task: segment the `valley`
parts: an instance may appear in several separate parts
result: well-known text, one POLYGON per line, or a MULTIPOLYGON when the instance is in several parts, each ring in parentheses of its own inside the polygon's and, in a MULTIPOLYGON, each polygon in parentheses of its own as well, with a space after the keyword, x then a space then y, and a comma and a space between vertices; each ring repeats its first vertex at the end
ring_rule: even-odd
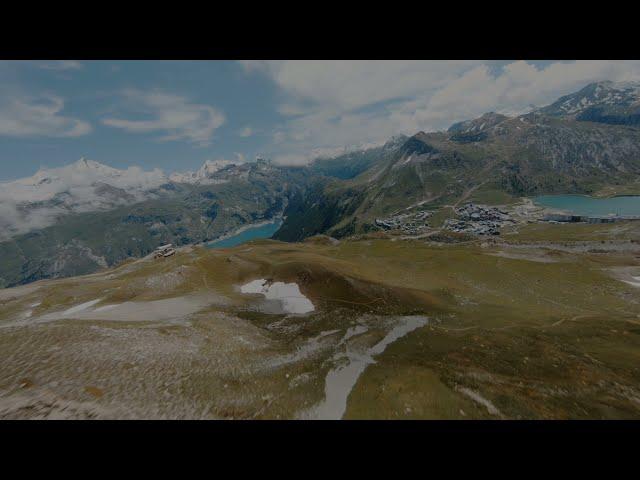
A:
POLYGON ((640 86, 630 83, 597 82, 547 105, 513 117, 494 112, 453 124, 448 130, 395 136, 384 144, 317 158, 308 165, 284 166, 260 158, 252 162, 209 161, 194 172, 119 170, 85 159, 60 169, 42 169, 32 177, 0 184, 3 234, 0 241, 0 419, 640 419, 640 222, 636 219, 640 189, 640 86), (154 255, 156 247, 170 243, 175 249, 170 256, 154 255))
POLYGON ((511 236, 447 245, 427 241, 372 237, 335 242, 320 236, 295 245, 261 239, 231 248, 180 247, 174 256, 159 260, 147 257, 101 273, 67 279, 41 281, 1 292, 0 353, 4 359, 0 383, 0 416, 8 418, 320 418, 354 418, 637 418, 640 412, 638 357, 640 337, 640 301, 632 275, 640 276, 638 223, 602 224, 534 224, 511 236), (299 315, 275 310, 273 300, 241 291, 240 287, 256 278, 296 284, 315 309, 299 315), (329 408, 322 401, 333 401, 333 378, 347 368, 360 372, 342 394, 343 407, 329 408), (402 325, 413 326, 400 336, 402 325))
POLYGON ((57 278, 89 273, 108 266, 113 266, 127 259, 143 257, 160 245, 168 243, 183 245, 212 241, 248 225, 273 221, 280 218, 289 198, 302 189, 307 181, 307 172, 300 169, 276 168, 264 161, 227 169, 216 173, 217 182, 201 184, 167 184, 163 187, 166 193, 156 198, 96 211, 75 213, 62 216, 53 225, 15 236, 0 243, 0 256, 7 259, 0 264, 0 287, 13 286, 45 278, 57 278))

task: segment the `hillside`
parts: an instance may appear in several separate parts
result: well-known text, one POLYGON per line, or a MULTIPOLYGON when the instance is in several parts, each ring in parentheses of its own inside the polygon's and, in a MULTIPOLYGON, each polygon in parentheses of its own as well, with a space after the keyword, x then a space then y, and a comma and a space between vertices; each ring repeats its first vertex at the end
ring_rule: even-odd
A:
POLYGON ((639 353, 638 253, 638 223, 602 225, 531 225, 509 238, 444 245, 417 240, 397 241, 377 237, 337 242, 320 236, 295 244, 261 240, 230 249, 180 248, 174 257, 155 260, 149 257, 87 276, 44 281, 0 291, 0 357, 0 418, 90 418, 265 419, 308 418, 466 419, 639 419, 639 353), (313 309, 303 314, 289 312, 291 299, 304 299, 313 309), (255 283, 274 286, 271 297, 246 287, 255 283), (277 294, 286 287, 286 298, 277 294))
POLYGON ((313 172, 322 175, 341 179, 345 180, 354 178, 362 173, 383 162, 388 158, 392 156, 396 150, 402 146, 407 139, 405 135, 400 135, 391 139, 383 145, 375 147, 359 150, 355 150, 333 157, 325 157, 316 159, 311 163, 310 168, 313 172))
POLYGON ((293 242, 321 233, 341 238, 378 229, 375 220, 408 211, 427 210, 441 221, 452 215, 452 208, 468 201, 492 204, 510 204, 520 197, 551 193, 611 194, 616 192, 637 193, 640 170, 640 127, 635 124, 640 88, 637 84, 601 82, 564 97, 550 105, 514 118, 493 112, 451 126, 447 131, 394 137, 385 144, 362 150, 353 150, 332 158, 318 158, 307 167, 293 168, 278 167, 263 159, 256 162, 208 161, 197 171, 166 175, 157 169, 147 172, 135 167, 122 171, 87 159, 56 169, 42 169, 29 178, 3 183, 0 192, 0 253, 5 260, 0 267, 0 288, 41 279, 88 273, 132 257, 141 257, 162 243, 187 244, 211 240, 244 225, 283 215, 285 220, 274 238, 293 242))
MULTIPOLYGON (((374 220, 417 205, 432 210, 470 200, 488 203, 507 203, 518 197, 554 193, 575 193, 594 194, 611 187, 628 185, 638 178, 640 171, 640 129, 631 122, 612 122, 605 118, 591 116, 587 122, 582 114, 595 108, 609 108, 612 96, 605 95, 594 85, 584 90, 600 92, 600 96, 583 102, 584 95, 565 97, 549 107, 513 118, 493 113, 453 125, 447 132, 418 133, 389 154, 370 161, 371 166, 354 178, 342 181, 336 180, 291 203, 286 213, 287 219, 275 238, 292 241, 321 232, 340 237, 373 229, 374 220), (557 105, 571 105, 576 102, 589 108, 559 110, 557 105)), ((637 99, 630 94, 615 105, 623 104, 633 108, 637 99)))
POLYGON ((640 83, 634 82, 624 82, 616 83, 607 81, 590 84, 576 93, 562 97, 552 104, 539 110, 539 112, 547 115, 573 118, 579 121, 587 121, 620 125, 640 125, 640 83))
POLYGON ((147 200, 112 207, 108 210, 69 214, 61 217, 54 225, 16 236, 0 244, 0 255, 4 259, 0 266, 0 287, 22 284, 45 278, 56 278, 89 273, 101 268, 114 265, 128 258, 144 256, 158 246, 167 243, 182 245, 202 242, 214 239, 241 226, 262 221, 280 216, 287 204, 289 197, 304 188, 309 173, 302 169, 274 167, 264 161, 222 171, 215 182, 188 184, 166 184, 163 188, 170 193, 147 200))

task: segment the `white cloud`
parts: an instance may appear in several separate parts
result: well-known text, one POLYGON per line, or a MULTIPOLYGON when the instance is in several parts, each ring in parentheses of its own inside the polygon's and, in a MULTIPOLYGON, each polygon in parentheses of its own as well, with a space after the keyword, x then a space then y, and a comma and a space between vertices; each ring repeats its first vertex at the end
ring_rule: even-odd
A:
POLYGON ((266 75, 284 92, 285 98, 277 111, 286 118, 276 128, 271 154, 280 162, 303 163, 313 158, 314 152, 367 143, 379 143, 394 135, 402 133, 410 135, 422 130, 429 131, 444 129, 457 121, 476 117, 488 111, 517 114, 527 110, 531 104, 539 106, 545 105, 594 81, 605 80, 640 80, 640 61, 588 61, 554 62, 541 67, 525 61, 512 62, 500 67, 490 62, 462 61, 244 61, 243 65, 248 73, 266 75))
POLYGON ((239 136, 244 138, 252 136, 254 132, 253 130, 250 126, 246 126, 240 130, 238 134, 239 136))
POLYGON ((220 170, 231 165, 238 165, 246 163, 246 158, 242 153, 234 152, 235 160, 230 160, 222 158, 213 159, 205 161, 198 171, 175 172, 170 175, 170 180, 180 183, 203 184, 209 184, 226 183, 228 179, 221 179, 216 177, 216 173, 220 170))
POLYGON ((339 61, 246 61, 242 63, 248 71, 260 71, 267 74, 282 88, 293 96, 293 100, 311 101, 338 108, 342 110, 347 110, 420 93, 426 90, 439 88, 455 78, 461 73, 479 62, 473 61, 431 62, 417 61, 339 61))
POLYGON ((82 159, 72 164, 52 169, 42 168, 32 176, 9 182, 0 182, 0 241, 12 236, 51 225, 60 217, 73 212, 83 212, 110 209, 118 205, 130 203, 133 199, 140 201, 148 197, 148 192, 166 182, 167 178, 160 169, 145 171, 135 165, 122 171, 93 161, 82 159), (100 185, 106 184, 114 188, 101 191, 100 185), (127 194, 121 195, 117 189, 121 189, 127 194))
POLYGON ((78 70, 82 68, 82 63, 78 61, 74 60, 57 60, 55 61, 44 61, 36 62, 35 65, 39 68, 50 70, 78 70))
POLYGON ((46 70, 58 71, 71 70, 78 70, 83 68, 83 64, 81 62, 74 60, 45 60, 41 61, 35 60, 0 60, 0 66, 9 67, 19 67, 36 68, 46 70))
POLYGON ((491 110, 517 114, 527 110, 530 104, 541 106, 551 103, 561 96, 575 91, 592 82, 604 80, 618 81, 640 79, 640 62, 600 61, 555 62, 542 69, 523 61, 507 64, 498 75, 492 75, 487 65, 481 65, 470 70, 457 80, 441 90, 422 105, 416 105, 416 114, 426 119, 445 117, 444 113, 460 117, 477 115, 491 110))
POLYGON ((92 129, 90 124, 85 121, 61 115, 65 103, 62 98, 54 95, 43 95, 39 97, 14 97, 6 93, 0 100, 0 135, 22 137, 40 136, 55 137, 77 137, 89 133, 92 129))
POLYGON ((103 118, 102 123, 109 126, 126 130, 132 133, 162 133, 160 140, 184 140, 198 145, 205 146, 210 144, 215 130, 225 123, 225 114, 210 105, 192 103, 189 99, 183 96, 171 94, 157 90, 148 92, 134 89, 128 89, 121 93, 126 103, 124 109, 131 115, 144 115, 144 119, 125 118, 121 116, 103 118))

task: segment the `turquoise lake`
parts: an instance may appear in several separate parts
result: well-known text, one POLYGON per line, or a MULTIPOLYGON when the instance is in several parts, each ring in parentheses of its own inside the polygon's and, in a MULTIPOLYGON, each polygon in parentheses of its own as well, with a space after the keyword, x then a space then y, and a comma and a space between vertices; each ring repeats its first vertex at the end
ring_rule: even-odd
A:
POLYGON ((602 216, 613 214, 624 216, 631 215, 640 215, 640 196, 622 196, 607 198, 597 198, 581 195, 544 195, 533 198, 534 203, 547 207, 567 211, 575 215, 602 216))
POLYGON ((207 248, 227 248, 239 245, 251 240, 263 238, 271 238, 275 232, 279 229, 282 224, 282 220, 277 220, 273 222, 259 226, 249 228, 237 234, 221 240, 213 241, 207 244, 207 248))

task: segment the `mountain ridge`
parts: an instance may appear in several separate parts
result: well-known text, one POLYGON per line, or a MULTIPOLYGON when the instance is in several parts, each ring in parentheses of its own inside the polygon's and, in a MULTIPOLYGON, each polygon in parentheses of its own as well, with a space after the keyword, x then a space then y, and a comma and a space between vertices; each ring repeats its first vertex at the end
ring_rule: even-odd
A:
POLYGON ((629 109, 635 108, 637 87, 633 84, 605 84, 609 90, 626 92, 625 95, 609 95, 602 85, 595 83, 540 109, 515 117, 490 112, 473 119, 455 123, 445 132, 420 132, 412 136, 387 159, 370 160, 375 167, 363 172, 347 182, 334 181, 329 188, 315 190, 308 201, 296 198, 300 205, 290 205, 291 213, 274 238, 290 241, 302 240, 311 234, 326 234, 339 237, 375 230, 374 220, 416 203, 430 209, 456 204, 473 195, 508 200, 523 196, 547 193, 575 193, 592 194, 607 186, 624 184, 640 175, 640 130, 633 124, 609 121, 609 117, 581 117, 584 113, 608 105, 613 101, 629 109), (579 102, 585 109, 557 112, 557 105, 563 105, 569 100, 579 102), (313 219, 314 228, 303 230, 293 225, 302 225, 301 212, 313 219), (598 92, 595 100, 588 102, 580 100, 590 92, 598 92))
MULTIPOLYGON (((119 204, 102 210, 87 211, 59 216, 47 226, 33 229, 0 242, 0 255, 4 260, 0 265, 0 287, 13 286, 45 278, 57 278, 89 273, 106 266, 111 266, 129 258, 144 256, 160 245, 168 243, 183 245, 210 241, 245 225, 278 218, 287 206, 289 197, 305 187, 309 173, 301 169, 277 167, 264 162, 252 162, 226 174, 226 181, 204 185, 172 183, 162 185, 162 194, 156 194, 140 201, 123 201, 119 204)), ((96 187, 104 190, 103 195, 117 195, 123 193, 107 184, 96 187)), ((64 203, 64 194, 60 194, 47 203, 64 203)))
POLYGON ((135 166, 122 171, 85 158, 59 169, 41 169, 31 177, 0 184, 0 217, 6 237, 0 240, 0 254, 11 260, 0 268, 0 285, 14 285, 39 279, 84 273, 147 253, 161 243, 189 244, 212 240, 238 227, 284 215, 285 219, 274 238, 294 242, 320 233, 340 237, 376 230, 375 220, 415 206, 435 212, 468 201, 509 202, 523 196, 547 193, 595 193, 608 186, 622 185, 640 176, 640 129, 634 124, 611 122, 608 116, 582 118, 585 112, 614 105, 618 112, 635 108, 636 84, 604 84, 593 84, 541 108, 513 118, 492 111, 478 117, 453 124, 446 132, 419 132, 411 136, 396 136, 381 145, 349 152, 330 158, 318 158, 306 167, 283 167, 259 158, 256 162, 230 161, 207 161, 195 172, 166 175, 159 168, 146 172, 135 166), (11 230, 10 222, 21 225, 23 231, 11 230), (585 107, 579 111, 572 108, 573 103, 585 107), (591 101, 581 101, 591 94, 591 101))
POLYGON ((589 84, 577 92, 561 97, 551 104, 535 111, 548 115, 574 118, 579 121, 588 121, 624 125, 640 125, 640 82, 619 82, 603 81, 589 84))

